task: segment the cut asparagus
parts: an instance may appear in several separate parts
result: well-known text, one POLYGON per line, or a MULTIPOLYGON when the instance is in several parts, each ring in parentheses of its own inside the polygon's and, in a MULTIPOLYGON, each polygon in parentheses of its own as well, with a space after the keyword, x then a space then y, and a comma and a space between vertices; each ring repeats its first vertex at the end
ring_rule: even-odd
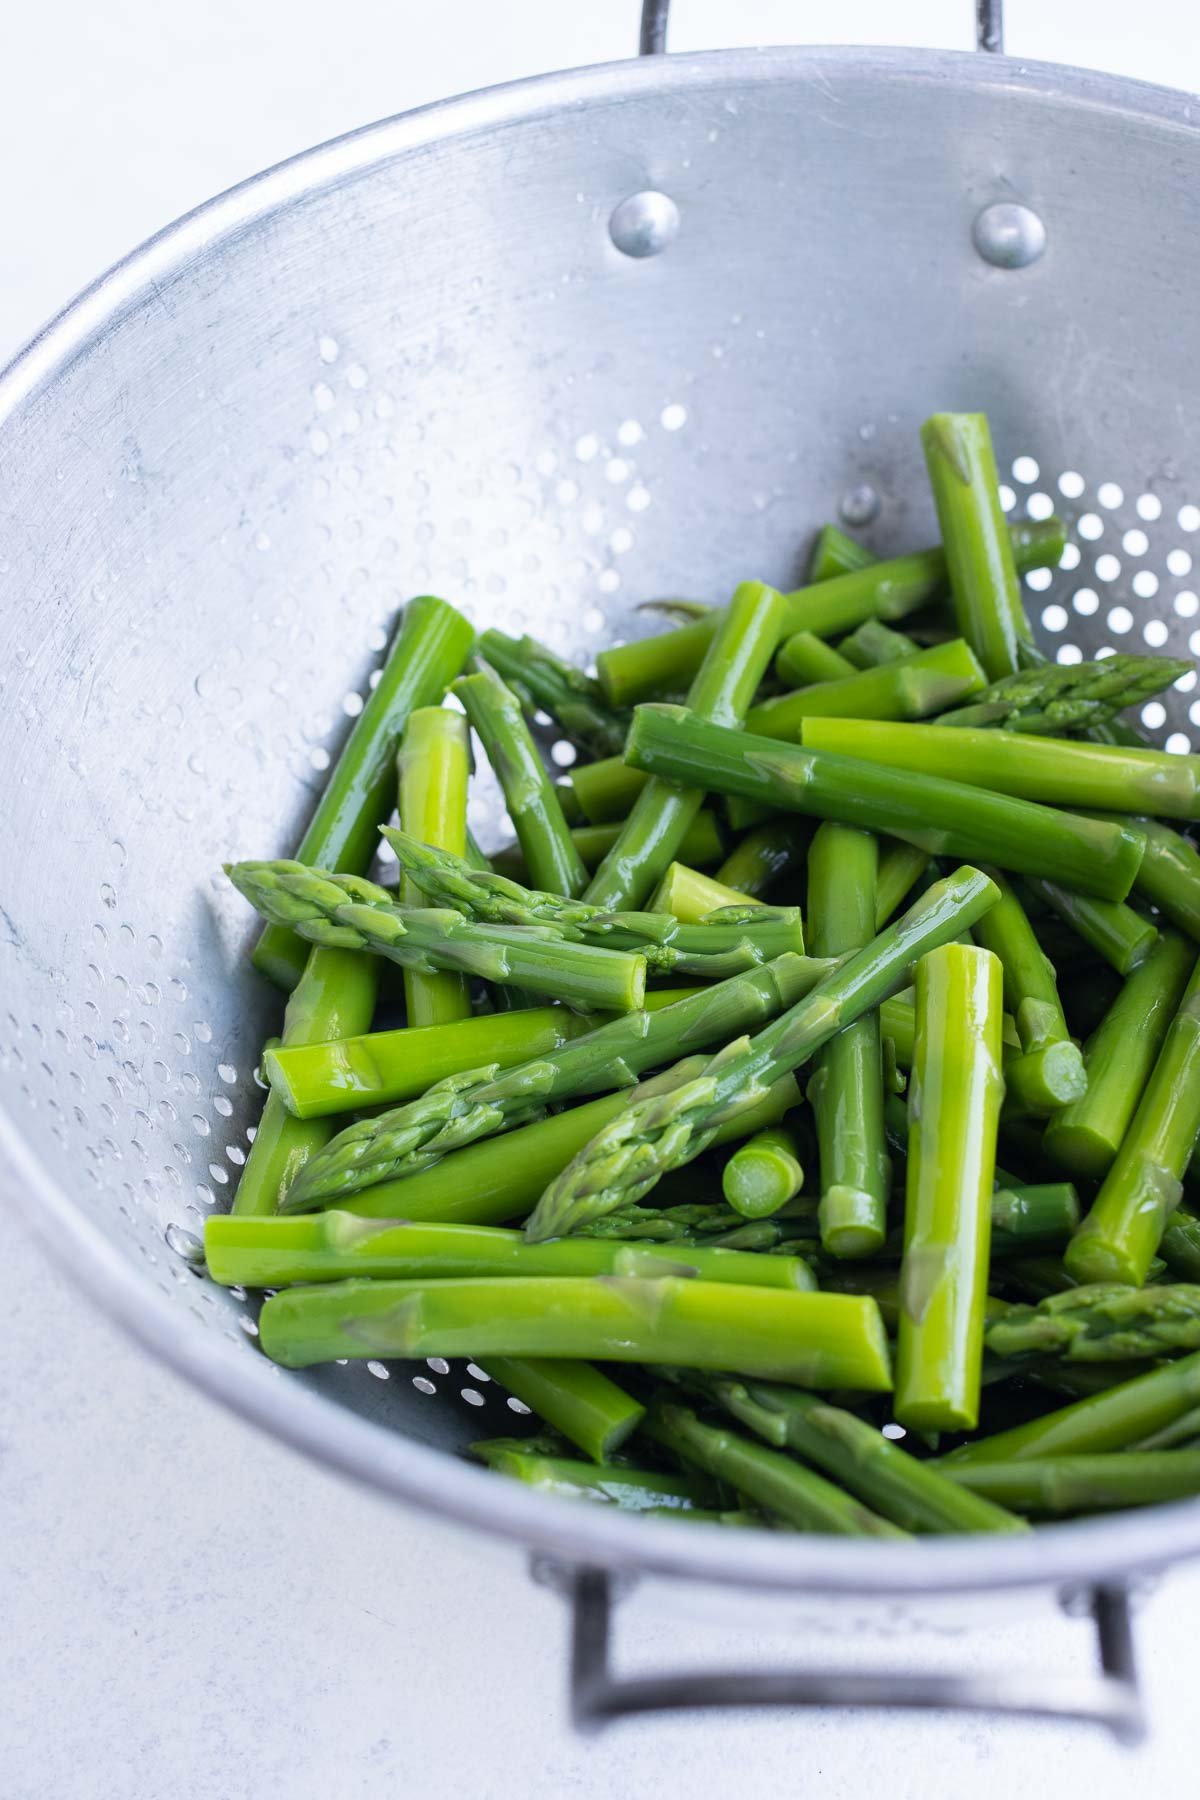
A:
POLYGON ((1121 975, 1127 976, 1143 962, 1153 949, 1158 933, 1153 923, 1124 902, 1106 901, 1073 893, 1055 883, 1029 877, 1027 885, 1036 896, 1121 975))
POLYGON ((608 1465, 578 1461, 526 1448, 525 1439, 503 1439, 473 1444, 471 1452, 495 1471, 554 1495, 616 1506, 625 1511, 643 1513, 665 1509, 685 1513, 718 1507, 720 1495, 703 1476, 683 1476, 643 1470, 622 1464, 608 1465))
POLYGON ((815 683, 834 682, 855 674, 855 665, 833 647, 809 631, 795 632, 783 642, 776 656, 775 671, 778 679, 790 688, 803 688, 815 683))
POLYGON ((841 1028, 903 987, 913 962, 927 950, 960 934, 994 901, 995 885, 979 871, 966 866, 931 888, 913 908, 865 949, 849 957, 811 993, 751 1039, 735 1039, 706 1064, 702 1076, 667 1094, 633 1102, 595 1136, 546 1190, 525 1229, 533 1241, 565 1234, 648 1193, 664 1172, 690 1161, 711 1144, 714 1127, 737 1113, 783 1072, 801 1066, 841 1028))
POLYGON ((945 554, 954 613, 959 632, 971 644, 991 681, 1018 671, 1018 648, 1034 639, 1023 608, 1012 543, 1000 500, 998 479, 988 420, 984 414, 940 413, 925 421, 921 436, 945 554))
POLYGON ((758 905, 758 901, 676 860, 670 864, 649 904, 649 911, 667 913, 684 923, 699 924, 711 913, 720 909, 758 905))
MULTIPOLYGON (((465 856, 467 788, 470 769, 470 734, 465 718, 452 708, 417 708, 406 723, 398 760, 400 817, 406 833, 461 857, 465 856)), ((406 968, 403 974, 407 1023, 411 1028, 447 1024, 470 1017, 471 1007, 465 976, 441 970, 428 973, 406 968)), ((422 906, 431 903, 411 876, 403 878, 399 896, 405 905, 422 906)))
POLYGON ((1200 854, 1191 841, 1160 821, 1139 816, 1135 822, 1145 837, 1145 851, 1135 882, 1136 892, 1194 941, 1200 940, 1200 854))
POLYGON ((717 880, 751 897, 761 897, 773 883, 803 866, 810 837, 809 826, 795 817, 781 817, 762 824, 749 831, 735 847, 717 871, 717 880))
POLYGON ((1172 1215, 1160 1243, 1160 1253, 1171 1272, 1194 1282, 1200 1282, 1200 1218, 1181 1205, 1172 1215))
MULTIPOLYGON (((679 858, 691 867, 706 868, 719 863, 725 855, 725 846, 715 813, 705 807, 697 815, 680 848, 679 858)), ((620 834, 620 820, 604 824, 577 826, 571 829, 572 840, 589 872, 597 868, 620 834)), ((519 844, 515 842, 497 851, 484 866, 468 856, 474 867, 485 866, 514 881, 529 885, 528 869, 519 844)), ((560 794, 570 791, 559 788, 560 794)))
POLYGON ((1048 1296, 1033 1306, 1015 1306, 987 1329, 987 1349, 994 1355, 1006 1358, 1035 1355, 1060 1357, 1068 1361, 1113 1362, 1150 1359, 1181 1351, 1200 1349, 1200 1285, 1184 1284, 1137 1288, 1119 1284, 1090 1284, 1048 1296))
POLYGON ((814 542, 807 572, 807 581, 811 584, 820 582, 839 574, 869 566, 877 561, 873 553, 832 524, 827 524, 820 529, 814 542))
POLYGON ((901 904, 930 866, 930 858, 922 848, 894 839, 884 838, 879 847, 876 887, 875 925, 877 931, 889 922, 901 904))
POLYGON ((827 716, 879 720, 918 720, 936 714, 983 687, 985 679, 972 651, 961 638, 914 653, 910 658, 853 673, 842 680, 827 680, 767 699, 750 709, 746 719, 746 730, 768 737, 799 742, 806 719, 827 716))
POLYGON ((1104 725, 1126 708, 1140 705, 1188 670, 1191 664, 1162 657, 1117 654, 1099 661, 1074 664, 1043 663, 1005 677, 989 686, 972 704, 945 715, 939 722, 951 726, 993 726, 1045 736, 1104 725))
POLYGON ((480 635, 479 652, 531 711, 541 710, 551 715, 569 738, 596 756, 620 754, 630 717, 609 707, 598 682, 528 635, 515 639, 493 628, 480 635))
POLYGON ((1087 1089, 1082 1054, 1071 1040, 1058 993, 1054 969, 1042 951, 1016 892, 1002 876, 994 874, 1001 898, 976 927, 976 941, 996 955, 1003 971, 1004 997, 1015 1021, 1023 1053, 1004 1062, 1004 1079, 1009 1097, 1025 1112, 1044 1118, 1062 1106, 1081 1098, 1087 1089))
POLYGON ((620 1448, 645 1417, 645 1406, 623 1390, 608 1376, 584 1360, 536 1359, 489 1357, 485 1373, 546 1423, 578 1447, 596 1464, 604 1464, 620 1448))
POLYGON ((914 639, 891 628, 878 619, 869 619, 843 640, 839 647, 842 656, 858 669, 869 669, 901 661, 917 653, 920 647, 914 639))
MULTIPOLYGON (((358 874, 369 868, 378 848, 377 828, 394 805, 394 758, 407 717, 417 708, 438 703, 470 654, 475 634, 466 620, 443 600, 424 595, 408 602, 383 670, 329 776, 316 809, 296 852, 298 862, 358 874)), ((291 990, 305 969, 307 945, 285 926, 270 923, 261 935, 253 955, 254 966, 280 987, 291 990)))
POLYGON ((895 1411, 899 1422, 923 1431, 975 1429, 978 1419, 996 1139, 1003 1088, 1001 1072, 1001 967, 990 951, 952 942, 928 953, 916 965, 916 1042, 909 1096, 910 1125, 897 1360, 895 1411))
MULTIPOLYGON (((1125 899, 1136 873, 1144 840, 1136 829, 1086 818, 931 775, 907 773, 828 750, 782 744, 693 719, 683 708, 655 704, 637 709, 626 752, 635 765, 676 780, 702 779, 712 791, 740 794, 780 810, 791 810, 891 834, 930 853, 991 862, 1016 872, 1046 876, 1078 890, 1113 899, 1125 899)), ((854 727, 864 733, 877 728, 857 721, 854 727)), ((914 731, 925 728, 889 726, 878 729, 914 731)), ((846 721, 813 721, 823 728, 846 721)))
POLYGON ((722 1191, 729 1205, 741 1216, 751 1219, 764 1218, 776 1213, 800 1191, 804 1174, 794 1133, 778 1126, 759 1133, 742 1143, 731 1155, 722 1172, 722 1191))
POLYGON ((650 779, 641 772, 632 768, 620 757, 611 757, 575 767, 571 772, 568 791, 572 793, 583 817, 592 824, 618 823, 623 826, 632 807, 650 779))
POLYGON ((979 1497, 1019 1512, 1047 1518, 1098 1511, 1105 1512, 1181 1499, 1200 1493, 1200 1450, 1128 1451, 1119 1455, 1106 1454, 1051 1457, 1036 1461, 992 1462, 945 1468, 945 1474, 979 1497))

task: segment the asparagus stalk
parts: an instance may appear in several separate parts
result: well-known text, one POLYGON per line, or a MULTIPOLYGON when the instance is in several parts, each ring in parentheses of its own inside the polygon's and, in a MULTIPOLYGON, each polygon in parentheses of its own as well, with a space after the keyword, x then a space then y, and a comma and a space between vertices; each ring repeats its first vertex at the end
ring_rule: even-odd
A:
POLYGON ((1060 1357, 1068 1361, 1111 1362, 1152 1359, 1175 1352, 1200 1349, 1200 1285, 1184 1284, 1133 1288, 1119 1284, 1095 1284, 1076 1287, 1045 1297, 1034 1306, 1015 1306, 987 1329, 987 1349, 1003 1359, 1033 1355, 1060 1357))
POLYGON ((997 726, 1007 730, 1047 735, 1105 725, 1127 707, 1139 706, 1188 670, 1189 663, 1156 656, 1115 655, 1098 661, 1071 665, 1042 663, 992 683, 972 704, 945 715, 939 723, 955 726, 997 726))
POLYGON ((771 820, 750 830, 734 848, 718 870, 717 879, 724 884, 751 897, 760 897, 773 883, 801 867, 807 852, 809 833, 807 826, 796 818, 783 817, 771 820))
MULTIPOLYGON (((369 867, 378 847, 377 828, 394 805, 393 763, 405 722, 414 709, 437 703, 472 651, 474 630, 462 616, 441 599, 423 595, 407 603, 383 670, 329 776, 316 810, 296 852, 298 862, 359 875, 369 867)), ((268 924, 253 953, 254 966, 277 985, 289 991, 299 979, 307 963, 308 947, 284 925, 268 924)))
POLYGON ((1019 1512, 1047 1518, 1097 1511, 1105 1512, 1181 1499, 1200 1493, 1200 1449, 1050 1457, 1037 1461, 991 1462, 945 1469, 945 1473, 975 1495, 1019 1512))
POLYGON ((632 807, 650 779, 640 771, 630 768, 621 757, 614 757, 576 766, 571 772, 568 790, 573 796, 583 817, 592 824, 618 823, 623 826, 632 807))
POLYGON ((1023 1053, 1005 1062, 1004 1077, 1009 1096, 1024 1110, 1037 1116, 1049 1116, 1060 1106, 1079 1099, 1087 1089, 1082 1054, 1072 1042, 1060 1002, 1054 969, 1042 951, 1016 892, 1002 876, 994 874, 1001 898, 976 927, 977 942, 997 956, 1003 971, 1004 997, 1014 1017, 1023 1053))
POLYGON ((917 652, 903 660, 856 672, 841 680, 827 680, 767 699, 749 710, 746 720, 747 730, 769 738, 798 742, 808 718, 828 716, 881 720, 919 720, 942 711, 984 686, 984 677, 972 651, 961 638, 917 652))
MULTIPOLYGON (((722 615, 689 690, 688 704, 698 716, 727 726, 740 725, 768 666, 780 635, 783 601, 775 590, 759 582, 745 582, 737 589, 727 610, 722 615)), ((636 798, 617 840, 586 888, 586 899, 607 908, 636 906, 642 903, 678 853, 684 836, 705 799, 703 787, 680 788, 653 778, 636 798)))
POLYGON ((992 1256, 1028 1255, 1031 1250, 1058 1249, 1063 1247, 1078 1224, 1080 1213, 1078 1192, 1072 1183, 1020 1184, 1007 1178, 992 1193, 990 1207, 992 1256))
POLYGON ((954 612, 959 632, 973 646, 991 681, 1017 671, 1019 647, 1034 640, 1024 611, 1011 541, 999 497, 999 486, 987 417, 982 414, 944 413, 934 415, 922 426, 921 437, 945 552, 954 612))
MULTIPOLYGON (((889 833, 930 853, 991 862, 1016 872, 1047 876, 1077 890, 1124 900, 1136 873, 1144 840, 1136 830, 1086 818, 934 776, 906 773, 830 750, 786 745, 696 720, 681 708, 658 705, 638 708, 626 750, 635 765, 677 780, 703 779, 711 789, 769 803, 773 809, 797 811, 889 833)), ((854 722, 855 731, 925 729, 854 722)), ((845 721, 812 721, 824 728, 845 721)))
POLYGON ((596 756, 620 754, 630 716, 608 707, 598 682, 528 635, 515 639, 498 630, 490 629, 483 633, 478 644, 481 655, 531 711, 541 710, 551 715, 569 738, 596 756))
POLYGON ((303 1367, 340 1358, 470 1356, 485 1363, 490 1356, 585 1358, 634 1363, 667 1362, 704 1368, 738 1366, 746 1371, 819 1388, 846 1387, 874 1393, 890 1388, 888 1345, 876 1306, 870 1298, 720 1284, 666 1276, 652 1282, 637 1278, 504 1277, 427 1282, 357 1280, 284 1289, 265 1300, 259 1319, 260 1342, 267 1355, 284 1366, 303 1367))
POLYGON ((1140 817, 1135 822, 1145 837, 1145 852, 1134 883, 1138 894, 1193 940, 1200 940, 1200 854, 1191 841, 1158 820, 1140 817))
MULTIPOLYGON (((442 706, 414 710, 407 722, 398 759, 400 816, 407 833, 463 858, 466 848, 466 812, 470 757, 469 728, 462 714, 442 706)), ((465 976, 440 969, 428 974, 412 968, 404 970, 406 1017, 409 1027, 444 1025, 470 1017, 472 1011, 465 976)), ((428 904, 415 880, 405 876, 399 893, 403 904, 417 907, 428 904)))
POLYGON ((482 1226, 401 1220, 381 1221, 332 1210, 304 1217, 249 1218, 215 1214, 205 1222, 205 1255, 209 1275, 220 1284, 272 1289, 297 1283, 339 1281, 357 1276, 406 1281, 474 1278, 488 1276, 557 1277, 693 1277, 738 1285, 812 1291, 817 1283, 801 1258, 752 1254, 723 1248, 672 1243, 634 1243, 578 1237, 533 1246, 517 1231, 482 1226))
POLYGON ((916 1046, 910 1092, 910 1122, 895 1405, 897 1420, 920 1430, 972 1430, 978 1420, 996 1140, 1003 1086, 1000 1070, 1001 968, 989 950, 947 943, 923 957, 916 967, 916 1046))
MULTIPOLYGON (((698 813, 680 848, 679 859, 693 867, 706 868, 719 863, 726 852, 716 815, 706 807, 698 813)), ((571 829, 571 838, 587 869, 591 871, 597 868, 620 834, 620 820, 604 824, 577 826, 571 829)), ((485 866, 514 881, 529 884, 528 869, 519 844, 514 842, 495 853, 485 866)), ((570 789, 559 789, 560 794, 570 793, 570 789)), ((469 857, 475 867, 482 866, 469 857)))
POLYGON ((876 886, 875 929, 879 931, 888 923, 902 902, 930 867, 930 858, 922 848, 898 840, 884 838, 879 847, 876 886))
POLYGON ((765 1218, 777 1212, 800 1191, 804 1176, 795 1135, 785 1128, 777 1127, 756 1134, 737 1147, 726 1163, 722 1175, 722 1190, 726 1200, 736 1213, 748 1219, 765 1218))
MULTIPOLYGON (((818 636, 838 638, 872 617, 893 622, 921 609, 947 592, 947 567, 941 547, 882 562, 826 580, 787 595, 779 636, 783 638, 805 629, 818 636)), ((682 690, 702 661, 720 615, 706 615, 694 623, 659 636, 605 649, 597 658, 598 677, 611 706, 621 707, 682 690)), ((1042 522, 1022 521, 1009 528, 1018 569, 1057 565, 1066 538, 1061 520, 1052 519, 1042 522)))
POLYGON ((692 1410, 676 1404, 661 1403, 654 1408, 642 1430, 652 1440, 709 1475, 730 1485, 794 1529, 836 1535, 900 1538, 908 1535, 824 1478, 779 1451, 744 1438, 726 1428, 702 1422, 692 1410))
POLYGON ((538 887, 564 895, 580 895, 587 884, 587 872, 572 840, 559 797, 526 724, 519 701, 489 665, 483 664, 475 673, 461 678, 452 686, 479 737, 502 790, 505 803, 529 870, 538 887))
POLYGON ((905 634, 894 630, 877 619, 869 619, 843 640, 839 648, 842 655, 857 669, 870 669, 904 660, 918 652, 919 646, 916 641, 905 634))
POLYGON ((1140 1451, 1157 1451, 1179 1447, 1198 1448, 1197 1441, 1200 1437, 1200 1407, 1184 1414, 1160 1430, 1151 1434, 1130 1448, 1140 1451))
POLYGON ((621 1464, 588 1463, 529 1449, 524 1439, 500 1439, 471 1445, 472 1453, 497 1472, 554 1495, 613 1505, 625 1510, 642 1513, 666 1509, 686 1514, 718 1507, 720 1497, 710 1482, 699 1476, 682 1476, 642 1470, 621 1464))
POLYGON ((815 683, 835 682, 855 674, 855 665, 837 650, 809 631, 800 631, 785 639, 776 656, 775 671, 780 681, 791 688, 805 688, 815 683))
POLYGON ((485 1372, 546 1423, 585 1452, 594 1464, 605 1464, 624 1443, 645 1417, 645 1407, 594 1366, 581 1360, 489 1357, 485 1372))
POLYGON ((741 893, 679 861, 670 864, 649 904, 649 911, 666 913, 685 924, 699 924, 712 912, 731 907, 745 908, 762 904, 751 896, 741 893))
POLYGON ((942 725, 815 717, 804 720, 802 740, 807 749, 854 755, 872 763, 918 775, 936 775, 952 769, 957 780, 1023 800, 1070 808, 1091 808, 1126 814, 1151 813, 1187 819, 1200 816, 1199 757, 1066 739, 971 728, 958 729, 951 740, 942 725))
POLYGON ((690 1161, 710 1145, 714 1129, 786 1072, 801 1066, 840 1029, 902 987, 914 959, 968 927, 992 902, 996 888, 982 872, 966 867, 931 888, 907 914, 866 948, 849 957, 808 995, 752 1039, 735 1039, 706 1064, 702 1075, 668 1094, 634 1102, 599 1132, 546 1189, 525 1229, 532 1241, 572 1233, 585 1223, 645 1195, 666 1171, 690 1161))
POLYGON ((651 1013, 626 1014, 539 1056, 500 1071, 493 1065, 477 1066, 436 1084, 402 1107, 352 1125, 306 1168, 304 1178, 287 1194, 286 1211, 303 1210, 415 1172, 450 1151, 539 1117, 548 1106, 587 1093, 628 1087, 643 1071, 761 1024, 808 993, 829 968, 827 963, 789 955, 651 1013))
POLYGON ((833 524, 826 524, 820 529, 814 542, 807 573, 808 584, 815 584, 840 574, 872 565, 878 560, 872 553, 833 524))
POLYGON ((1131 1121, 1092 1207, 1066 1249, 1064 1265, 1079 1282, 1114 1281, 1143 1282, 1166 1225, 1182 1194, 1182 1177, 1200 1129, 1200 963, 1198 959, 1131 1121))
POLYGON ((1153 949, 1158 933, 1153 923, 1123 902, 1106 901, 1074 893, 1056 883, 1030 878, 1026 884, 1035 895, 1122 976, 1127 976, 1143 962, 1153 949))
POLYGON ((1200 1219, 1181 1205, 1172 1215, 1160 1243, 1160 1253, 1171 1273, 1195 1282, 1200 1282, 1200 1219))
POLYGON ((1058 1111, 1047 1125, 1044 1141, 1046 1152, 1057 1165, 1080 1177, 1099 1180, 1106 1175, 1130 1124, 1195 961, 1195 945, 1173 931, 1162 932, 1145 961, 1129 975, 1109 1011, 1085 1044, 1083 1056, 1087 1087, 1082 1097, 1058 1111))

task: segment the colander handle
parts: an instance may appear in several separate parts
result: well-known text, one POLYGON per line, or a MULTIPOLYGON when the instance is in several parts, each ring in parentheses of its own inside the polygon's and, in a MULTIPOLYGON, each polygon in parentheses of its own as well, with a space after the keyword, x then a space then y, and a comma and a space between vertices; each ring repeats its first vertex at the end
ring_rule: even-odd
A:
MULTIPOLYGON (((639 55, 665 54, 670 0, 643 0, 639 44, 639 55)), ((975 0, 976 30, 976 44, 978 50, 999 54, 1003 54, 1003 0, 975 0)))
POLYGON ((847 1707, 987 1713, 1101 1725, 1126 1745, 1140 1742, 1146 1730, 1137 1677, 1128 1591, 1120 1585, 1097 1585, 1083 1597, 1097 1634, 1099 1674, 1074 1677, 1025 1670, 974 1675, 821 1669, 691 1672, 677 1675, 613 1676, 610 1664, 610 1630, 613 1599, 613 1577, 598 1568, 576 1568, 564 1583, 572 1609, 570 1683, 573 1720, 578 1728, 590 1731, 624 1716, 652 1712, 738 1707, 830 1708, 847 1707))

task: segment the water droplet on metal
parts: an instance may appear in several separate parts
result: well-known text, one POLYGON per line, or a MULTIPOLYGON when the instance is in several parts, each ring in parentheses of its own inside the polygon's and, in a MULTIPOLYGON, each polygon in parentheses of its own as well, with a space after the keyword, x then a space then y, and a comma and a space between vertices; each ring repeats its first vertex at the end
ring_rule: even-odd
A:
POLYGON ((995 267, 1013 270, 1026 267, 1037 261, 1044 253, 1047 241, 1046 229, 1041 217, 1029 207, 1020 202, 996 202, 984 208, 975 219, 972 232, 975 247, 982 258, 995 267))
POLYGON ((881 502, 877 490, 867 482, 848 490, 843 496, 839 508, 840 516, 846 524, 853 526, 864 526, 872 522, 878 514, 881 502))
POLYGON ((680 216, 677 204, 668 196, 655 190, 647 190, 628 197, 617 206, 610 219, 609 228, 611 239, 616 248, 628 257, 640 259, 657 255, 671 243, 679 230, 680 216))
POLYGON ((191 1232, 176 1224, 169 1224, 164 1233, 165 1242, 170 1249, 191 1267, 200 1266, 204 1260, 202 1241, 191 1232))

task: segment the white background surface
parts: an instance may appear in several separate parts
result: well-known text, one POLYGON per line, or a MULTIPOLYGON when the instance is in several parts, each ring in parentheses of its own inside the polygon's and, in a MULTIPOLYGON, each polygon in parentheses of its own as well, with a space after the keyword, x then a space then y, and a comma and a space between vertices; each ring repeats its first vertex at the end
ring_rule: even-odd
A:
MULTIPOLYGON (((8 1800, 240 1800, 286 1793, 291 1800, 591 1797, 794 1793, 910 1800, 1039 1789, 1061 1800, 1107 1800, 1137 1783, 1170 1800, 1195 1792, 1194 1679, 1200 1573, 1178 1573, 1150 1604, 1140 1632, 1157 1735, 1135 1761, 1084 1731, 961 1722, 811 1717, 637 1722, 585 1744, 564 1727, 564 1621, 558 1601, 530 1584, 521 1557, 364 1497, 252 1433, 150 1364, 86 1307, 0 1211, 0 1264, 6 1272, 0 1424, 0 1793, 8 1800)), ((339 0, 206 0, 204 5, 63 1, 6 11, 0 148, 0 361, 99 269, 172 217, 255 169, 356 124, 455 92, 542 70, 623 56, 636 41, 636 0, 339 0)), ((1191 8, 1166 0, 1008 0, 1009 50, 1200 89, 1200 49, 1191 8)), ((675 47, 808 40, 969 45, 970 0, 865 0, 818 7, 759 0, 676 0, 675 47)), ((627 1620, 639 1660, 911 1656, 910 1640, 793 1639, 758 1622, 740 1629, 640 1603, 627 1620)), ((944 1665, 1085 1661, 1083 1635, 1064 1623, 1036 1633, 1008 1622, 990 1635, 932 1642, 944 1665)))

